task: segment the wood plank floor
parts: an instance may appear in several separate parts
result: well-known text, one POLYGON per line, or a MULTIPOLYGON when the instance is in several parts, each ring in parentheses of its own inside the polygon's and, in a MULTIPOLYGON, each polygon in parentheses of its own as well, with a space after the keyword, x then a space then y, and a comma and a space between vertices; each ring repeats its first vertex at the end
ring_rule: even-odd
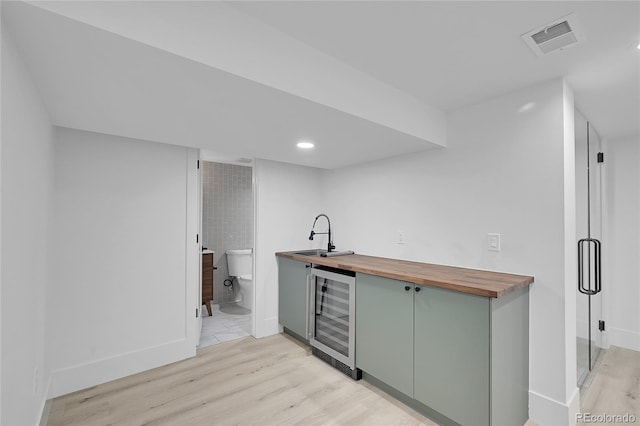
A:
POLYGON ((49 413, 48 424, 53 426, 64 425, 272 425, 304 424, 309 425, 435 425, 430 420, 363 381, 355 382, 310 354, 306 348, 289 337, 278 335, 257 340, 250 337, 198 350, 197 357, 83 390, 54 399, 49 413))
MULTIPOLYGON (((257 425, 436 425, 430 420, 363 381, 355 382, 311 355, 307 348, 287 336, 278 335, 258 340, 249 337, 198 350, 197 357, 80 391, 54 399, 49 412, 48 425, 257 425)), ((613 347, 607 351, 582 400, 581 411, 595 414, 633 414, 640 420, 640 352, 613 347)), ((536 424, 529 420, 527 426, 536 424)))
POLYGON ((585 393, 581 403, 581 412, 596 415, 633 414, 640 423, 640 352, 630 350, 612 346, 606 353, 600 365, 596 371, 592 381, 585 393))

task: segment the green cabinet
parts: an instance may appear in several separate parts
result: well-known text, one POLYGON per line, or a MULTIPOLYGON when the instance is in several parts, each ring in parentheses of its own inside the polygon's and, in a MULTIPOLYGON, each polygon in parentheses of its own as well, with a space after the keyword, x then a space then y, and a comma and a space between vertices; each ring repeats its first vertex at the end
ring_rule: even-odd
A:
POLYGON ((310 264, 281 257, 278 258, 279 296, 279 322, 287 331, 295 334, 297 338, 307 339, 307 280, 310 264))
POLYGON ((403 395, 403 400, 429 416, 440 415, 446 418, 440 422, 467 425, 495 425, 524 424, 528 417, 528 288, 521 289, 499 299, 494 299, 428 286, 422 286, 366 274, 357 274, 356 283, 356 366, 369 376, 403 395))
POLYGON ((488 298, 432 287, 420 286, 420 291, 415 293, 414 324, 414 398, 438 412, 463 425, 489 425, 489 376, 490 364, 489 342, 490 302, 488 298))
POLYGON ((413 296, 413 285, 365 274, 358 274, 356 282, 356 366, 403 393, 411 396, 413 392, 413 296))

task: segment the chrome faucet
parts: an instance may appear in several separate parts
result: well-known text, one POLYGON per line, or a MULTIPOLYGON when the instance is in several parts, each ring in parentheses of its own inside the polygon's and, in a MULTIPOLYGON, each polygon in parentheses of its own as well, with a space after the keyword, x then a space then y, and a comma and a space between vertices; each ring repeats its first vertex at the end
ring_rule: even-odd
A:
POLYGON ((333 245, 332 238, 330 221, 329 217, 325 214, 320 214, 315 218, 309 238, 309 240, 313 240, 315 235, 320 234, 328 234, 328 250, 326 251, 330 252, 335 249, 335 246, 333 245), (320 217, 324 217, 327 219, 328 225, 328 232, 316 232, 314 231, 315 225, 317 221, 320 217))

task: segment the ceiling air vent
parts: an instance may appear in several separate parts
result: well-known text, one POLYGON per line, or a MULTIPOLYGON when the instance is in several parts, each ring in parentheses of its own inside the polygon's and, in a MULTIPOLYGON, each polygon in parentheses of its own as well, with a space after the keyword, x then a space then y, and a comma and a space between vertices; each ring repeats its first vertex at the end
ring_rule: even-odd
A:
POLYGON ((575 14, 571 14, 546 25, 528 32, 521 36, 526 44, 533 50, 536 55, 541 56, 577 44, 585 39, 584 34, 575 14))

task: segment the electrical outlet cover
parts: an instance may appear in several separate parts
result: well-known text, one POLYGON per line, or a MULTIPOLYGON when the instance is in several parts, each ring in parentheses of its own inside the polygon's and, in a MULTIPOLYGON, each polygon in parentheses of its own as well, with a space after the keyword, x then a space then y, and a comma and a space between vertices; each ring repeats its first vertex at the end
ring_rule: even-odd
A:
POLYGON ((501 247, 500 240, 500 234, 494 233, 488 233, 488 250, 491 251, 500 251, 501 247))

